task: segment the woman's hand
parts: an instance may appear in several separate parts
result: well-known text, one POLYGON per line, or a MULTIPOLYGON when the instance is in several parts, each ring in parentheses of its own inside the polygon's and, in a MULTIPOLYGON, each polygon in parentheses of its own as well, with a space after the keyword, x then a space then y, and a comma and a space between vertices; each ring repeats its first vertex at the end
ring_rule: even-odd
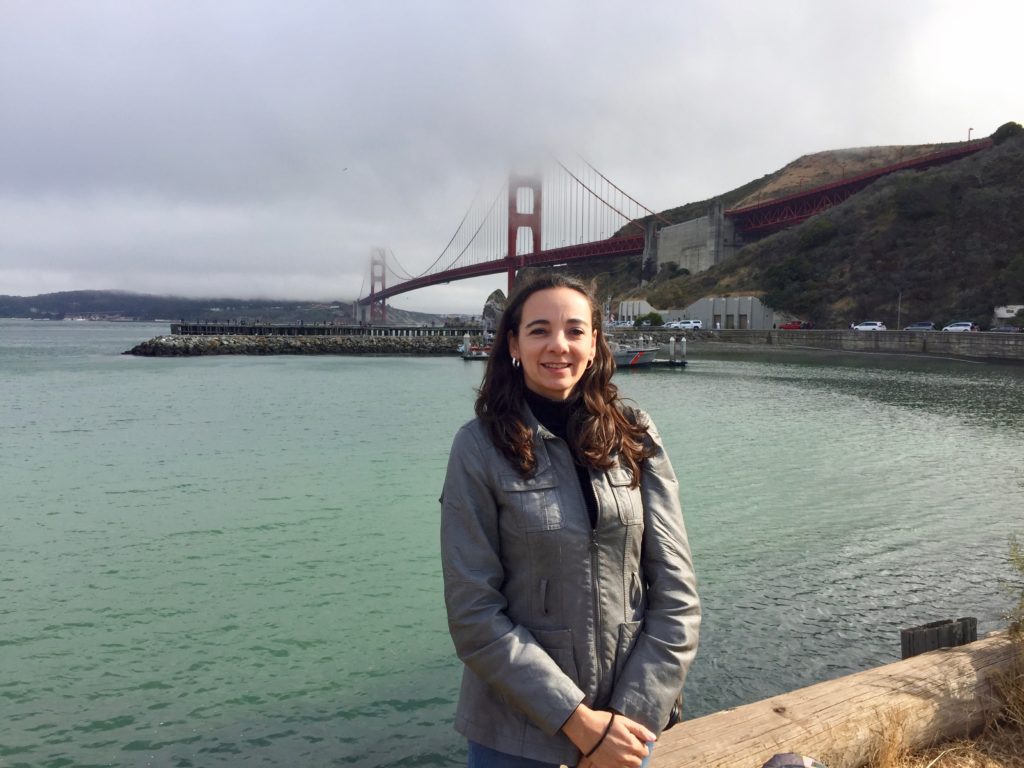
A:
POLYGON ((646 743, 655 741, 655 735, 642 725, 622 715, 605 711, 593 710, 581 703, 562 727, 564 733, 584 755, 590 753, 588 757, 583 757, 576 768, 637 768, 648 753, 646 743))

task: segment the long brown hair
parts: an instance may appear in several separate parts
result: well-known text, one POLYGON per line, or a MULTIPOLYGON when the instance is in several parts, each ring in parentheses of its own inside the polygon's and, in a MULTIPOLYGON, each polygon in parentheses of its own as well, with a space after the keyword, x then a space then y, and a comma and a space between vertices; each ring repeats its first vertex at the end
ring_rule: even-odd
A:
POLYGON ((571 438, 579 461, 593 469, 605 470, 615 465, 615 454, 632 475, 634 488, 639 484, 640 464, 650 454, 646 439, 647 426, 637 422, 633 410, 624 405, 611 379, 615 369, 614 357, 603 334, 601 311, 590 290, 578 279, 559 273, 544 273, 519 286, 514 290, 500 319, 482 383, 475 404, 475 412, 488 431, 494 443, 525 477, 532 475, 536 468, 532 431, 522 418, 525 384, 521 367, 513 367, 508 336, 518 336, 523 306, 530 295, 545 289, 568 288, 578 292, 586 298, 591 309, 591 321, 596 340, 596 354, 593 364, 585 371, 575 389, 582 397, 582 417, 574 420, 571 438))

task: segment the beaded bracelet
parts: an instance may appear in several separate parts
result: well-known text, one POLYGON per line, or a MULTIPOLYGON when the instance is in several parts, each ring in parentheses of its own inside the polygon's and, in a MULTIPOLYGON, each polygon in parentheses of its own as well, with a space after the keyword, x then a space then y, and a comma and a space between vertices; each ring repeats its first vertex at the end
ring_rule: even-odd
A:
POLYGON ((592 748, 583 757, 588 758, 597 751, 597 750, 602 744, 610 731, 616 715, 617 714, 613 712, 603 733, 600 738, 592 748))

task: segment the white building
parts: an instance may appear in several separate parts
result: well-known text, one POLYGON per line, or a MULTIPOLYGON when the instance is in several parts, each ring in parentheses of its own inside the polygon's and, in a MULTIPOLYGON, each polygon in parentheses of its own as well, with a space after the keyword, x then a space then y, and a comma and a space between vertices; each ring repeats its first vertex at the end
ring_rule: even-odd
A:
POLYGON ((743 330, 748 329, 760 330, 771 329, 775 323, 774 311, 755 296, 728 296, 724 297, 705 297, 688 306, 680 319, 701 319, 704 329, 717 329, 726 330, 739 329, 743 330))
POLYGON ((624 300, 619 302, 618 311, 614 319, 618 321, 626 321, 633 322, 639 317, 647 314, 653 311, 660 311, 655 309, 648 303, 644 300, 624 300))
POLYGON ((628 300, 620 302, 617 320, 633 321, 638 317, 657 311, 665 322, 684 319, 701 319, 704 329, 746 329, 763 330, 773 328, 776 321, 774 311, 755 296, 729 296, 727 297, 707 297, 700 299, 683 309, 671 309, 663 310, 655 308, 643 300, 628 300))

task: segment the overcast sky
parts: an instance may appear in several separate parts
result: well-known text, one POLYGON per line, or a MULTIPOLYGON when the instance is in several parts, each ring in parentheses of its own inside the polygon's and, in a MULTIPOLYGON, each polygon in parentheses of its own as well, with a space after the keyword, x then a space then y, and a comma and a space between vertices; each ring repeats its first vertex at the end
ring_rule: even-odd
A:
MULTIPOLYGON (((576 150, 627 192, 657 211, 712 196, 773 171, 804 154, 835 148, 954 141, 988 135, 1007 120, 1024 121, 1019 40, 1024 24, 1024 3, 904 0, 673 2, 389 0, 0 0, 0 294, 27 295, 60 290, 115 289, 178 295, 352 299, 365 283, 371 246, 388 246, 410 272, 420 273, 441 253, 478 189, 499 180, 513 155, 538 146, 576 150)), ((405 294, 392 300, 399 308, 476 313, 503 275, 405 294)))

